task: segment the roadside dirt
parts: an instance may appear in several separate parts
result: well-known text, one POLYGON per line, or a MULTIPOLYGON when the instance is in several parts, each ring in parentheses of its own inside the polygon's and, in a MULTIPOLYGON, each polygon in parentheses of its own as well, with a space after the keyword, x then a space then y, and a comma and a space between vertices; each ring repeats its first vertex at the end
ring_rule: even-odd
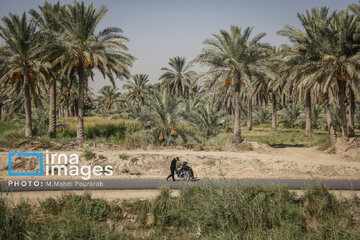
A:
MULTIPOLYGON (((105 199, 108 201, 114 202, 133 199, 149 200, 154 199, 160 194, 160 190, 97 190, 93 190, 86 193, 90 193, 93 199, 105 199)), ((28 201, 34 203, 44 200, 51 197, 54 198, 61 196, 63 194, 75 194, 79 195, 84 194, 84 191, 33 191, 29 192, 16 192, 10 193, 6 195, 7 198, 12 200, 13 203, 17 203, 23 200, 28 201)), ((351 198, 354 196, 360 197, 360 191, 338 191, 330 190, 331 193, 340 198, 351 198)), ((302 190, 290 190, 291 192, 295 192, 297 196, 302 196, 305 192, 302 190)), ((179 190, 171 190, 171 196, 175 197, 179 197, 179 190)))
MULTIPOLYGON (((198 151, 171 149, 164 149, 132 150, 120 149, 116 146, 100 145, 88 147, 98 156, 92 160, 86 161, 82 154, 83 150, 80 146, 70 145, 49 150, 50 153, 64 153, 68 155, 75 153, 79 155, 80 159, 80 165, 112 165, 114 168, 114 175, 106 178, 131 179, 157 179, 165 178, 169 173, 170 162, 173 157, 179 156, 181 161, 187 161, 194 171, 196 177, 201 178, 287 178, 294 179, 298 178, 309 179, 313 178, 318 179, 360 179, 360 147, 357 146, 359 140, 352 140, 356 143, 352 144, 338 143, 336 154, 331 154, 317 150, 315 147, 311 148, 299 148, 295 147, 273 148, 263 144, 253 143, 253 151, 243 151, 239 152, 231 151, 198 151)), ((2 150, 0 153, 0 180, 13 180, 24 179, 25 177, 8 177, 8 152, 13 150, 2 150)), ((55 176, 43 176, 40 180, 53 179, 68 179, 71 177, 55 176)), ((27 149, 18 149, 19 152, 45 152, 45 149, 27 149)), ((28 164, 22 166, 17 165, 16 171, 25 171, 28 164)), ((39 179, 41 177, 26 177, 27 180, 39 179)), ((90 179, 95 179, 98 177, 93 177, 90 179)))

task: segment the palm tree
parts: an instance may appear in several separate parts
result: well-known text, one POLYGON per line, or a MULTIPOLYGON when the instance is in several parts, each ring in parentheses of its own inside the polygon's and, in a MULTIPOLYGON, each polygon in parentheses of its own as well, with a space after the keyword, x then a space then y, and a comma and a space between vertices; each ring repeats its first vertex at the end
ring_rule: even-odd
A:
POLYGON ((151 88, 149 84, 148 85, 149 80, 147 74, 136 74, 131 77, 133 81, 127 80, 125 84, 123 85, 123 89, 127 89, 127 93, 125 95, 128 101, 135 101, 139 103, 144 104, 146 99, 148 98, 151 93, 151 88))
POLYGON ((360 64, 360 58, 358 54, 360 48, 354 38, 357 34, 358 30, 357 20, 358 22, 358 15, 350 15, 348 12, 344 11, 337 14, 333 14, 329 22, 329 26, 325 32, 325 36, 328 40, 328 47, 322 49, 323 64, 327 70, 327 80, 324 87, 328 87, 332 84, 337 85, 337 91, 341 114, 341 129, 343 137, 348 137, 346 110, 345 102, 346 100, 346 86, 354 81, 359 81, 357 77, 356 69, 358 69, 360 64))
POLYGON ((207 137, 208 137, 218 132, 219 128, 224 127, 226 123, 226 112, 222 111, 219 111, 213 107, 212 108, 209 104, 205 106, 203 105, 199 106, 197 109, 191 112, 186 112, 184 115, 185 119, 189 121, 191 123, 196 127, 201 129, 205 131, 207 137))
MULTIPOLYGON (((60 34, 64 31, 61 26, 55 18, 60 15, 63 8, 58 1, 56 4, 52 4, 45 2, 43 6, 39 6, 40 13, 33 9, 28 12, 33 16, 33 20, 40 28, 40 32, 43 36, 45 40, 45 44, 43 46, 44 56, 45 54, 44 60, 47 62, 53 62, 57 56, 47 55, 48 48, 46 42, 53 42, 55 39, 56 33, 60 34)), ((48 75, 49 79, 48 86, 49 84, 49 120, 48 133, 47 133, 49 137, 56 137, 56 111, 57 107, 56 98, 56 83, 60 74, 60 64, 52 65, 48 75)))
MULTIPOLYGON (((350 83, 348 87, 348 92, 349 112, 348 133, 349 137, 354 137, 355 135, 355 130, 354 132, 355 124, 355 96, 354 92, 360 91, 360 83, 359 78, 357 75, 353 77, 358 80, 354 82, 354 78, 351 85, 350 83)), ((348 9, 358 16, 360 16, 360 5, 356 4, 349 4, 348 9)), ((360 21, 357 21, 357 24, 359 28, 360 26, 360 21)), ((358 95, 360 95, 359 92, 358 95)))
POLYGON ((237 145, 242 142, 240 116, 240 101, 241 83, 248 82, 250 81, 251 72, 266 72, 264 66, 259 66, 258 64, 260 60, 265 58, 264 49, 269 47, 259 42, 265 35, 265 33, 258 34, 250 40, 250 36, 253 28, 246 28, 243 32, 240 26, 231 26, 230 32, 221 29, 220 34, 213 34, 214 39, 208 39, 203 42, 208 46, 205 47, 197 58, 197 61, 206 66, 210 67, 209 75, 217 75, 217 77, 213 79, 218 82, 226 80, 226 82, 232 85, 233 94, 234 118, 234 143, 237 145))
POLYGON ((298 123, 298 119, 301 113, 301 109, 300 104, 292 103, 288 103, 283 109, 279 111, 279 122, 283 124, 285 127, 290 128, 294 128, 298 123))
POLYGON ((95 67, 101 72, 104 77, 107 76, 115 87, 115 77, 121 78, 130 76, 128 68, 132 65, 132 63, 135 58, 126 52, 127 48, 123 43, 128 40, 121 34, 122 30, 116 27, 106 28, 96 35, 95 30, 101 20, 107 12, 106 7, 102 6, 98 10, 94 8, 92 4, 85 6, 84 2, 80 3, 75 1, 72 5, 67 5, 66 9, 62 10, 58 20, 62 28, 64 29, 64 33, 59 36, 59 41, 55 42, 53 48, 50 48, 50 54, 62 53, 56 61, 62 63, 62 75, 69 76, 75 71, 78 77, 78 112, 77 137, 77 142, 84 142, 84 109, 85 87, 89 76, 93 74, 91 70, 95 67))
POLYGON ((288 49, 288 46, 284 45, 279 48, 273 47, 269 58, 267 62, 268 68, 272 70, 273 72, 277 72, 276 78, 275 79, 267 78, 266 79, 265 83, 269 92, 270 92, 270 96, 272 108, 272 131, 275 132, 277 131, 277 116, 278 96, 282 96, 281 95, 283 91, 283 86, 284 80, 286 77, 287 73, 284 67, 284 64, 281 58, 281 54, 288 49))
MULTIPOLYGON (((343 84, 339 79, 345 77, 344 69, 353 68, 355 60, 346 56, 349 52, 346 46, 350 43, 343 42, 350 39, 353 35, 354 26, 350 17, 343 12, 338 14, 334 14, 329 19, 327 7, 320 10, 315 8, 310 11, 306 11, 306 15, 302 14, 298 14, 298 18, 305 29, 305 33, 299 29, 288 25, 282 30, 278 32, 281 35, 286 36, 295 44, 295 48, 286 55, 284 59, 291 65, 293 72, 290 83, 295 82, 293 86, 308 89, 317 88, 320 93, 323 100, 330 138, 332 142, 336 142, 336 133, 334 128, 330 111, 330 105, 329 90, 333 85, 335 78, 339 87, 339 101, 342 102, 344 96, 341 89, 343 84), (348 27, 352 35, 347 34, 344 26, 348 27), (343 24, 336 24, 339 20, 343 24)), ((343 136, 348 135, 343 125, 343 136)), ((307 106, 311 102, 307 99, 307 106)), ((306 91, 307 95, 310 92, 306 91)), ((309 108, 308 112, 311 112, 309 108)))
POLYGON ((181 110, 179 106, 181 101, 179 98, 170 97, 168 92, 165 88, 162 92, 156 92, 146 105, 146 108, 141 113, 140 120, 144 123, 145 127, 150 127, 155 130, 158 135, 159 142, 164 142, 168 140, 169 135, 175 135, 180 134, 180 136, 184 137, 184 135, 179 129, 175 129, 181 119, 181 110))
POLYGON ((117 111, 119 115, 119 117, 127 119, 137 119, 139 118, 141 114, 143 109, 142 108, 143 106, 133 101, 129 102, 130 101, 122 101, 118 103, 117 102, 116 107, 117 111))
POLYGON ((264 124, 268 123, 271 116, 271 114, 268 108, 260 106, 260 108, 256 111, 254 113, 255 122, 258 124, 264 124))
POLYGON ((348 133, 349 137, 354 137, 355 135, 355 100, 355 96, 354 91, 353 91, 351 86, 349 86, 348 89, 349 95, 348 93, 349 107, 349 116, 348 129, 348 133))
POLYGON ((32 132, 31 107, 31 95, 35 93, 35 88, 42 84, 38 81, 46 79, 40 70, 40 63, 38 60, 37 44, 39 43, 39 36, 36 31, 36 27, 34 23, 27 21, 26 13, 23 13, 22 17, 9 13, 9 16, 2 18, 3 25, 0 26, 0 37, 5 41, 5 45, 1 48, 0 57, 0 81, 8 83, 12 89, 16 89, 17 94, 23 94, 24 98, 25 116, 25 136, 30 138, 33 134, 32 132))
MULTIPOLYGON (((6 89, 5 82, 0 82, 0 121, 1 121, 3 117, 2 116, 3 111, 4 101, 6 101, 7 98, 6 93, 6 89)), ((2 58, 0 58, 0 66, 4 63, 4 59, 2 58)), ((0 52, 2 52, 2 47, 3 47, 1 43, 0 44, 0 52)))
POLYGON ((283 60, 281 66, 283 70, 283 77, 280 81, 280 85, 284 88, 284 93, 292 96, 292 99, 297 94, 304 99, 304 103, 306 115, 305 128, 305 136, 311 136, 312 128, 312 98, 313 92, 318 91, 317 86, 320 84, 314 83, 310 84, 306 81, 302 81, 304 77, 312 73, 314 69, 309 69, 310 65, 306 65, 314 59, 311 53, 306 55, 297 48, 285 48, 278 57, 283 60))
MULTIPOLYGON (((2 82, 0 82, 0 121, 2 120, 3 116, 2 117, 3 112, 4 100, 5 102, 7 98, 6 93, 6 88, 4 83, 2 82)), ((1 66, 1 62, 0 64, 1 66)))
POLYGON ((75 72, 73 72, 70 76, 69 78, 63 80, 60 84, 57 98, 58 100, 58 105, 60 112, 63 112, 62 116, 67 117, 72 117, 77 116, 78 98, 78 91, 77 93, 78 85, 77 76, 75 72))
POLYGON ((177 56, 169 59, 170 68, 161 68, 162 71, 166 71, 160 76, 159 80, 161 80, 162 86, 163 88, 167 88, 170 92, 179 96, 183 96, 187 97, 190 93, 192 86, 192 82, 196 76, 195 72, 191 70, 192 63, 186 64, 186 58, 177 56))
POLYGON ((99 107, 101 107, 105 106, 106 108, 106 109, 110 110, 115 102, 119 99, 120 93, 116 87, 110 86, 104 86, 98 91, 99 95, 96 99, 96 100, 99 104, 99 107))

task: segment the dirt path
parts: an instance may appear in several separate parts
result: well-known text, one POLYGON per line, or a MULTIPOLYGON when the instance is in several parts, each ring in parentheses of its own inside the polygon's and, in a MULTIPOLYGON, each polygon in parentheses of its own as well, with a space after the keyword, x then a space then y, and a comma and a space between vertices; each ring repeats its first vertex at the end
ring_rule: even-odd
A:
MULTIPOLYGON (((138 199, 153 199, 158 196, 160 191, 158 190, 110 190, 105 191, 101 190, 93 190, 87 192, 91 194, 93 199, 105 199, 109 201, 121 200, 138 199)), ((55 198, 60 196, 63 194, 75 194, 80 195, 84 193, 84 191, 45 191, 47 192, 39 191, 40 192, 34 191, 28 192, 14 192, 7 195, 8 198, 14 200, 12 201, 18 202, 22 200, 27 200, 31 201, 44 200, 51 197, 55 198)), ((172 196, 178 196, 178 190, 172 190, 172 196)))
MULTIPOLYGON (((93 199, 105 199, 108 201, 119 201, 133 199, 152 199, 156 198, 159 194, 160 190, 110 190, 106 191, 95 190, 87 192, 91 194, 93 199)), ((51 197, 54 198, 61 196, 61 194, 65 194, 70 193, 79 195, 84 193, 84 191, 56 191, 38 192, 33 191, 29 192, 16 192, 8 194, 7 198, 11 199, 15 204, 23 200, 32 202, 36 202, 39 200, 44 200, 51 197)), ((331 193, 338 197, 350 198, 355 195, 360 197, 360 191, 337 191, 332 190, 331 193)), ((179 196, 179 190, 171 190, 171 195, 175 197, 179 196)), ((296 192, 296 194, 300 196, 304 194, 304 190, 290 190, 296 192)))
MULTIPOLYGON (((86 161, 82 156, 82 149, 73 147, 72 149, 54 151, 50 151, 50 153, 54 152, 70 154, 75 153, 80 156, 80 165, 108 164, 114 166, 114 175, 106 178, 145 179, 161 179, 166 177, 169 173, 169 166, 171 159, 175 156, 179 156, 182 161, 187 161, 194 170, 196 176, 200 178, 273 178, 336 179, 360 179, 360 158, 354 157, 349 157, 345 154, 331 154, 319 151, 315 148, 297 148, 293 147, 279 148, 272 148, 266 145, 254 144, 254 151, 248 151, 237 152, 229 151, 197 151, 170 149, 148 150, 124 150, 116 148, 98 147, 90 149, 98 156, 95 160, 86 161)), ((7 167, 8 163, 8 152, 0 152, 0 180, 21 179, 21 177, 8 177, 7 167)), ((50 179, 52 177, 41 177, 41 180, 50 179)), ((35 177, 26 177, 26 179, 39 179, 35 177)), ((25 152, 25 150, 18 149, 21 152, 25 152)), ((64 179, 69 179, 69 177, 64 177, 64 179)), ((58 179, 62 177, 55 177, 58 179)))

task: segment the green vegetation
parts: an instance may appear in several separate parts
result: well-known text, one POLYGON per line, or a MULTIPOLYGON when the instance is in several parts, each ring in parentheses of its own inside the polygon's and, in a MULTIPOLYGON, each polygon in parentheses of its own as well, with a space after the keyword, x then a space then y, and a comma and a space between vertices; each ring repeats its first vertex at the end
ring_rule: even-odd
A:
POLYGON ((125 154, 119 154, 119 158, 123 160, 127 160, 129 157, 129 155, 125 154))
POLYGON ((134 175, 138 176, 142 174, 140 171, 131 171, 130 170, 129 175, 134 175))
MULTIPOLYGON (((152 147, 171 146, 200 150, 208 149, 211 150, 226 150, 233 142, 233 136, 231 132, 224 132, 214 133, 208 136, 206 129, 203 131, 192 126, 175 127, 181 132, 186 132, 192 137, 181 139, 170 135, 170 141, 166 144, 158 140, 156 131, 150 130, 143 130, 140 122, 136 120, 110 119, 102 117, 85 117, 85 135, 89 142, 112 142, 128 149, 152 147)), ((320 146, 318 150, 325 150, 331 147, 332 143, 328 139, 327 133, 322 124, 318 122, 318 130, 314 129, 309 137, 305 136, 303 130, 300 125, 295 128, 285 128, 280 125, 275 133, 273 132, 270 125, 267 123, 254 124, 252 131, 247 131, 244 125, 242 128, 242 136, 245 141, 241 146, 243 150, 252 150, 251 142, 257 142, 276 147, 287 146, 297 146, 302 147, 320 146), (327 143, 326 149, 320 145, 327 143)), ((0 146, 7 147, 16 147, 21 143, 34 141, 38 142, 39 147, 43 146, 47 148, 52 146, 52 142, 66 143, 72 141, 71 136, 76 136, 76 125, 75 118, 63 118, 56 139, 52 139, 45 136, 23 139, 23 129, 10 122, 0 126, 5 126, 0 134, 0 146)), ((131 158, 125 154, 120 154, 119 158, 125 160, 131 158)), ((356 134, 360 134, 357 130, 356 134)))
MULTIPOLYGON (((120 142, 124 140, 126 133, 131 133, 140 129, 140 125, 138 121, 134 120, 112 119, 108 119, 100 117, 87 117, 84 119, 85 133, 85 139, 91 139, 99 137, 112 140, 116 142, 120 142)), ((58 136, 61 138, 72 137, 76 137, 76 118, 63 118, 61 121, 62 126, 59 130, 58 136)))
POLYGON ((131 160, 131 163, 136 163, 139 159, 137 157, 133 157, 131 160))
POLYGON ((3 121, 2 123, 1 121, 0 128, 0 134, 2 134, 7 131, 11 131, 15 130, 19 128, 19 126, 18 126, 13 122, 9 122, 3 121))
POLYGON ((0 22, 0 34, 4 43, 0 47, 0 146, 12 147, 38 140, 45 146, 50 146, 53 141, 61 143, 72 141, 94 143, 101 142, 121 145, 128 149, 152 146, 178 146, 199 150, 211 149, 222 150, 233 147, 251 150, 250 141, 256 141, 274 146, 311 146, 320 144, 329 138, 333 146, 339 134, 345 138, 358 136, 360 128, 359 98, 360 94, 359 82, 360 58, 357 36, 360 26, 359 5, 351 4, 348 9, 330 14, 328 8, 315 8, 297 15, 302 29, 287 25, 277 33, 287 38, 291 44, 277 48, 263 41, 267 33, 260 33, 253 36, 254 27, 230 26, 229 30, 221 30, 204 41, 204 45, 195 59, 188 60, 180 56, 170 57, 167 67, 161 68, 162 74, 155 84, 146 73, 131 74, 129 70, 135 58, 127 52, 127 47, 123 44, 128 40, 118 27, 105 28, 98 33, 94 32, 107 11, 106 7, 95 8, 93 4, 75 1, 70 4, 53 4, 46 2, 37 9, 30 9, 30 20, 25 12, 21 17, 11 14, 0 22), (88 87, 88 79, 94 77, 94 69, 99 70, 114 86, 104 86, 94 95, 88 87), (196 64, 207 66, 208 72, 198 73, 193 70, 196 64), (115 84, 115 79, 125 79, 122 94, 115 84))
POLYGON ((69 239, 148 239, 161 239, 165 237, 169 239, 235 239, 240 237, 246 239, 360 239, 360 202, 356 196, 347 199, 336 197, 322 186, 307 189, 303 195, 299 196, 283 187, 275 186, 266 188, 238 186, 214 186, 210 184, 201 186, 191 185, 180 189, 179 197, 171 197, 169 188, 163 187, 159 196, 153 200, 129 200, 117 203, 91 199, 90 195, 85 193, 81 196, 65 194, 55 199, 50 198, 31 205, 23 201, 17 204, 7 200, 4 196, 0 196, 0 239, 69 239))
POLYGON ((104 200, 92 200, 90 195, 86 194, 80 196, 72 195, 64 195, 56 199, 50 198, 40 202, 35 207, 23 201, 13 207, 11 203, 3 197, 0 198, 0 213, 1 217, 0 226, 0 239, 16 240, 29 239, 110 239, 117 239, 127 237, 125 233, 116 232, 107 225, 105 220, 110 219, 115 219, 121 210, 117 206, 111 205, 104 200))
POLYGON ((86 160, 90 160, 96 157, 96 154, 90 149, 86 147, 86 148, 83 149, 83 151, 82 155, 86 160))

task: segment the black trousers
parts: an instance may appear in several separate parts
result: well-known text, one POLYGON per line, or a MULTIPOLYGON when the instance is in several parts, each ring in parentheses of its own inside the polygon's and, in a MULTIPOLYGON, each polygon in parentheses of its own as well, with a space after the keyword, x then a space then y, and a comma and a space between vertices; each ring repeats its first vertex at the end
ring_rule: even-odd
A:
POLYGON ((175 176, 174 178, 175 170, 176 169, 170 169, 171 173, 167 178, 167 179, 171 177, 172 177, 173 181, 175 181, 175 176))

